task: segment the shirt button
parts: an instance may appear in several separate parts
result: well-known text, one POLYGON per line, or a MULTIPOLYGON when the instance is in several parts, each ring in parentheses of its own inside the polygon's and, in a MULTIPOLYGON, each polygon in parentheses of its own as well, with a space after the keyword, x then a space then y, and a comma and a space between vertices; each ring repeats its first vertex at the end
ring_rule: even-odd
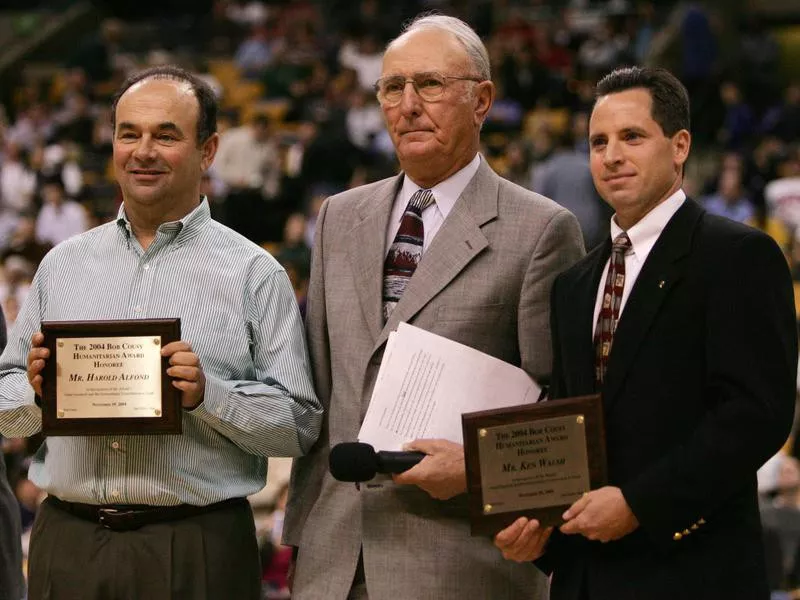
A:
POLYGON ((142 308, 140 306, 136 306, 134 309, 134 312, 139 313, 143 312, 142 311, 142 308))
POLYGON ((115 441, 113 443, 112 441, 111 447, 116 450, 117 450, 121 447, 120 446, 119 442, 115 441))
POLYGON ((143 267, 144 270, 149 270, 150 267, 149 264, 145 264, 143 267))
POLYGON ((111 496, 115 498, 117 498, 120 496, 120 492, 118 490, 114 490, 111 492, 111 496))

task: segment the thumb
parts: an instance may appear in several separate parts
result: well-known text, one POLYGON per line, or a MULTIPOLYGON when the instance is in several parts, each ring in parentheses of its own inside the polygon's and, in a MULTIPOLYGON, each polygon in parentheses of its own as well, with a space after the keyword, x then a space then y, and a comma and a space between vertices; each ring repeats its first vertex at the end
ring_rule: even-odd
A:
POLYGON ((415 451, 422 452, 429 455, 433 454, 442 449, 442 440, 434 439, 417 439, 404 443, 403 451, 415 451))

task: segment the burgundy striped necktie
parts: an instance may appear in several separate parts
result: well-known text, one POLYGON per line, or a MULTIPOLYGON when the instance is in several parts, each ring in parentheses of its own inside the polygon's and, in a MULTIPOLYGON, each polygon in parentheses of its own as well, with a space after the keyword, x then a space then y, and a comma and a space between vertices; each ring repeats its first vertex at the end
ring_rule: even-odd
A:
POLYGON ((618 320, 625 281, 625 253, 631 246, 631 242, 627 234, 623 232, 613 240, 608 272, 603 292, 603 296, 594 336, 595 354, 595 378, 598 390, 602 386, 606 373, 607 365, 618 320))
POLYGON ((423 211, 434 202, 434 197, 431 191, 427 189, 421 189, 413 194, 405 210, 397 233, 386 257, 384 267, 383 298, 383 310, 384 320, 387 320, 405 290, 408 281, 413 274, 422 255, 424 236, 424 228, 421 215, 423 211))

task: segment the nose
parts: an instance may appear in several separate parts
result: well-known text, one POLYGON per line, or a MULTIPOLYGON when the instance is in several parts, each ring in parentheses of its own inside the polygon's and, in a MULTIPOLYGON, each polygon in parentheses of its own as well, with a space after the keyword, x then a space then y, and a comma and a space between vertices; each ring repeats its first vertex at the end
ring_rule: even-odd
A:
POLYGON ((399 105, 402 115, 406 117, 415 117, 420 115, 422 110, 422 101, 414 86, 411 81, 406 81, 400 103, 399 105))
POLYGON ((154 146, 152 138, 146 134, 140 137, 132 154, 134 158, 140 161, 148 161, 154 157, 154 146))
POLYGON ((603 161, 606 166, 611 166, 621 164, 624 159, 621 144, 614 140, 609 140, 606 145, 605 151, 603 154, 603 161))

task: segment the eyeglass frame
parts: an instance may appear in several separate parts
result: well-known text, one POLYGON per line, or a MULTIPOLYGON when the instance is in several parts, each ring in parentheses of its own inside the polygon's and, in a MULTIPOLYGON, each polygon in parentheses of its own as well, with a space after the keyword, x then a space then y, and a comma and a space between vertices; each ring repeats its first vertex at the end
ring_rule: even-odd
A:
POLYGON ((379 102, 394 106, 400 104, 407 84, 410 82, 416 94, 425 102, 439 102, 444 96, 444 92, 447 86, 448 80, 470 81, 481 83, 488 80, 475 76, 456 76, 448 75, 435 71, 424 71, 413 74, 411 77, 404 77, 400 75, 390 75, 379 78, 374 85, 374 90, 379 102), (434 75, 444 79, 444 84, 441 96, 431 100, 425 98, 420 92, 416 82, 414 78, 426 75, 434 75), (380 86, 382 81, 395 78, 399 80, 403 78, 403 88, 397 102, 390 102, 384 98, 382 99, 380 86))

